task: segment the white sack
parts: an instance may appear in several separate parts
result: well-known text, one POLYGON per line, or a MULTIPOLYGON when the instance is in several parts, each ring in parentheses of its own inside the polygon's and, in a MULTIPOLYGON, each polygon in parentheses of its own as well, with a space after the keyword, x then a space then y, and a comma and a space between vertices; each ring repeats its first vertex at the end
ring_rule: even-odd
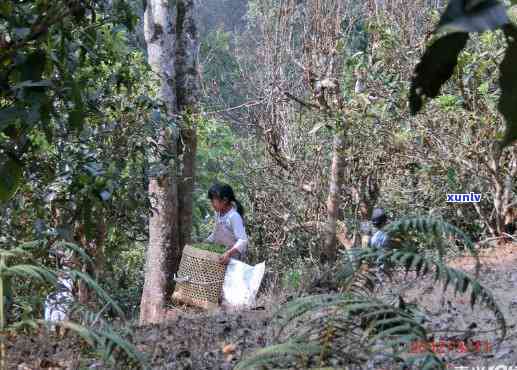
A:
POLYGON ((265 267, 265 263, 263 262, 253 266, 248 265, 245 263, 235 259, 230 259, 226 269, 225 278, 223 288, 223 298, 222 302, 224 306, 241 307, 246 307, 255 306, 257 293, 264 275, 265 267))

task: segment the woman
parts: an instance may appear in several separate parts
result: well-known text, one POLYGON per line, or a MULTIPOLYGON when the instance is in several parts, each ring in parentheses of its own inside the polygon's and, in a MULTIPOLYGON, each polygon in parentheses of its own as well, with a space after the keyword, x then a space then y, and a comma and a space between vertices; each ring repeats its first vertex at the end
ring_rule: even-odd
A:
POLYGON ((227 249, 220 259, 221 264, 228 264, 230 258, 235 258, 241 260, 245 259, 247 248, 248 240, 245 229, 243 219, 244 212, 240 202, 236 200, 233 190, 228 184, 215 184, 208 190, 208 196, 216 213, 214 230, 206 241, 212 243, 216 243, 226 245, 227 249))

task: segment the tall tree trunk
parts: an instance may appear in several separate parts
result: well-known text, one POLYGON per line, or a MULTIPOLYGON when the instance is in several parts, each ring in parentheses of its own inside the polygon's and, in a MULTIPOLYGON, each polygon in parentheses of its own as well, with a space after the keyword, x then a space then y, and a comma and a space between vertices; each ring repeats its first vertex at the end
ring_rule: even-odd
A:
MULTIPOLYGON (((177 155, 176 138, 171 137, 170 131, 161 128, 159 134, 152 162, 161 162, 163 168, 158 174, 154 174, 149 183, 149 195, 151 202, 152 212, 149 222, 149 243, 146 256, 145 280, 140 308, 140 324, 161 322, 164 318, 166 301, 172 284, 172 266, 177 255, 174 250, 178 248, 177 227, 178 214, 175 170, 177 155), (166 157, 173 157, 167 161, 166 157)), ((177 104, 175 87, 176 79, 175 67, 176 59, 176 9, 163 0, 147 0, 144 16, 144 31, 148 54, 148 61, 153 71, 158 75, 160 83, 160 92, 159 97, 165 106, 169 119, 173 118, 177 112, 177 104)))
MULTIPOLYGON (((82 272, 87 274, 98 281, 101 280, 105 271, 105 265, 106 263, 104 249, 107 236, 107 228, 105 215, 103 210, 96 216, 97 222, 95 225, 95 233, 89 236, 86 231, 86 227, 84 223, 76 222, 75 238, 77 242, 91 259, 94 262, 92 263, 78 259, 74 263, 79 263, 79 267, 82 272)), ((84 305, 94 309, 98 301, 96 296, 92 293, 92 289, 81 279, 78 283, 78 301, 84 305)))
MULTIPOLYGON (((74 237, 77 243, 90 258, 92 258, 91 251, 89 247, 88 242, 86 237, 85 228, 84 224, 76 221, 75 226, 74 237)), ((78 301, 80 304, 88 306, 92 303, 90 298, 91 294, 90 290, 87 284, 81 279, 78 283, 78 301)), ((79 268, 82 272, 87 274, 93 277, 93 270, 90 262, 84 261, 79 261, 79 268)))
POLYGON ((333 151, 330 182, 329 187, 329 192, 327 200, 327 222, 325 231, 324 250, 320 257, 321 262, 331 262, 336 260, 336 230, 340 201, 340 191, 343 185, 344 173, 344 159, 345 133, 343 128, 339 124, 333 139, 333 151))
MULTIPOLYGON (((182 121, 181 135, 182 143, 177 144, 182 146, 181 152, 182 160, 182 170, 180 174, 178 185, 178 190, 179 196, 178 200, 179 212, 179 241, 181 249, 187 244, 191 242, 193 207, 193 189, 195 177, 195 159, 197 142, 196 137, 196 130, 195 123, 191 118, 184 115, 182 121)), ((176 271, 179 265, 180 257, 179 255, 173 267, 176 271)), ((181 254, 181 250, 177 251, 181 254)))
MULTIPOLYGON (((179 239, 181 249, 191 241, 192 223, 193 189, 195 178, 195 158, 197 146, 196 128, 197 108, 200 92, 200 83, 197 53, 199 44, 194 12, 195 11, 194 0, 184 0, 177 3, 177 36, 178 45, 176 53, 176 81, 178 110, 181 116, 180 123, 180 139, 178 143, 178 150, 182 163, 178 185, 179 227, 179 239)), ((174 269, 177 269, 180 258, 177 258, 174 269)))
POLYGON ((513 228, 509 229, 513 223, 513 209, 515 206, 513 202, 514 186, 514 178, 517 174, 517 156, 516 152, 513 147, 511 152, 508 167, 508 172, 504 178, 504 187, 502 199, 503 204, 500 217, 502 226, 501 227, 501 233, 509 233, 513 234, 513 228))
POLYGON ((105 243, 106 243, 108 228, 107 230, 106 218, 104 210, 101 210, 96 225, 95 242, 94 246, 95 276, 96 280, 103 280, 106 270, 106 264, 105 243))
POLYGON ((148 0, 144 18, 144 29, 148 52, 149 62, 154 72, 160 77, 161 87, 160 96, 168 111, 168 118, 178 123, 179 131, 162 130, 159 135, 158 144, 159 154, 164 151, 171 160, 161 164, 167 169, 158 176, 150 179, 149 192, 153 212, 149 224, 149 244, 146 257, 145 281, 140 310, 140 324, 160 322, 168 317, 165 306, 172 291, 174 273, 178 267, 183 246, 190 241, 192 226, 192 198, 195 170, 196 138, 196 117, 200 86, 197 64, 198 39, 194 16, 194 0, 177 0, 174 6, 168 6, 168 1, 158 0, 148 0))

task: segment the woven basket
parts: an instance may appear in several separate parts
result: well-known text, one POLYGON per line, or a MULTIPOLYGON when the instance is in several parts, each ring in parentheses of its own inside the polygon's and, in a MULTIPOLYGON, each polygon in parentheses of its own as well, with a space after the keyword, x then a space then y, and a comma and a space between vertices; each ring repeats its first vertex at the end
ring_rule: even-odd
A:
POLYGON ((175 277, 176 285, 175 290, 172 297, 181 302, 206 309, 212 309, 218 307, 224 281, 226 267, 219 263, 220 255, 216 253, 197 249, 187 244, 184 248, 178 272, 175 277))

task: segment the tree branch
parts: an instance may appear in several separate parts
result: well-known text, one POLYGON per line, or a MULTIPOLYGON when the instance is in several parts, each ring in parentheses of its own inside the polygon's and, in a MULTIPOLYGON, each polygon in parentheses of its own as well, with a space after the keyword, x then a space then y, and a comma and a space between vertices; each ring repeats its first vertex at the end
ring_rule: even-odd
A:
POLYGON ((295 101, 306 108, 311 109, 316 109, 320 110, 321 109, 320 106, 317 105, 312 103, 306 102, 298 98, 287 92, 284 92, 284 95, 289 98, 295 101))

